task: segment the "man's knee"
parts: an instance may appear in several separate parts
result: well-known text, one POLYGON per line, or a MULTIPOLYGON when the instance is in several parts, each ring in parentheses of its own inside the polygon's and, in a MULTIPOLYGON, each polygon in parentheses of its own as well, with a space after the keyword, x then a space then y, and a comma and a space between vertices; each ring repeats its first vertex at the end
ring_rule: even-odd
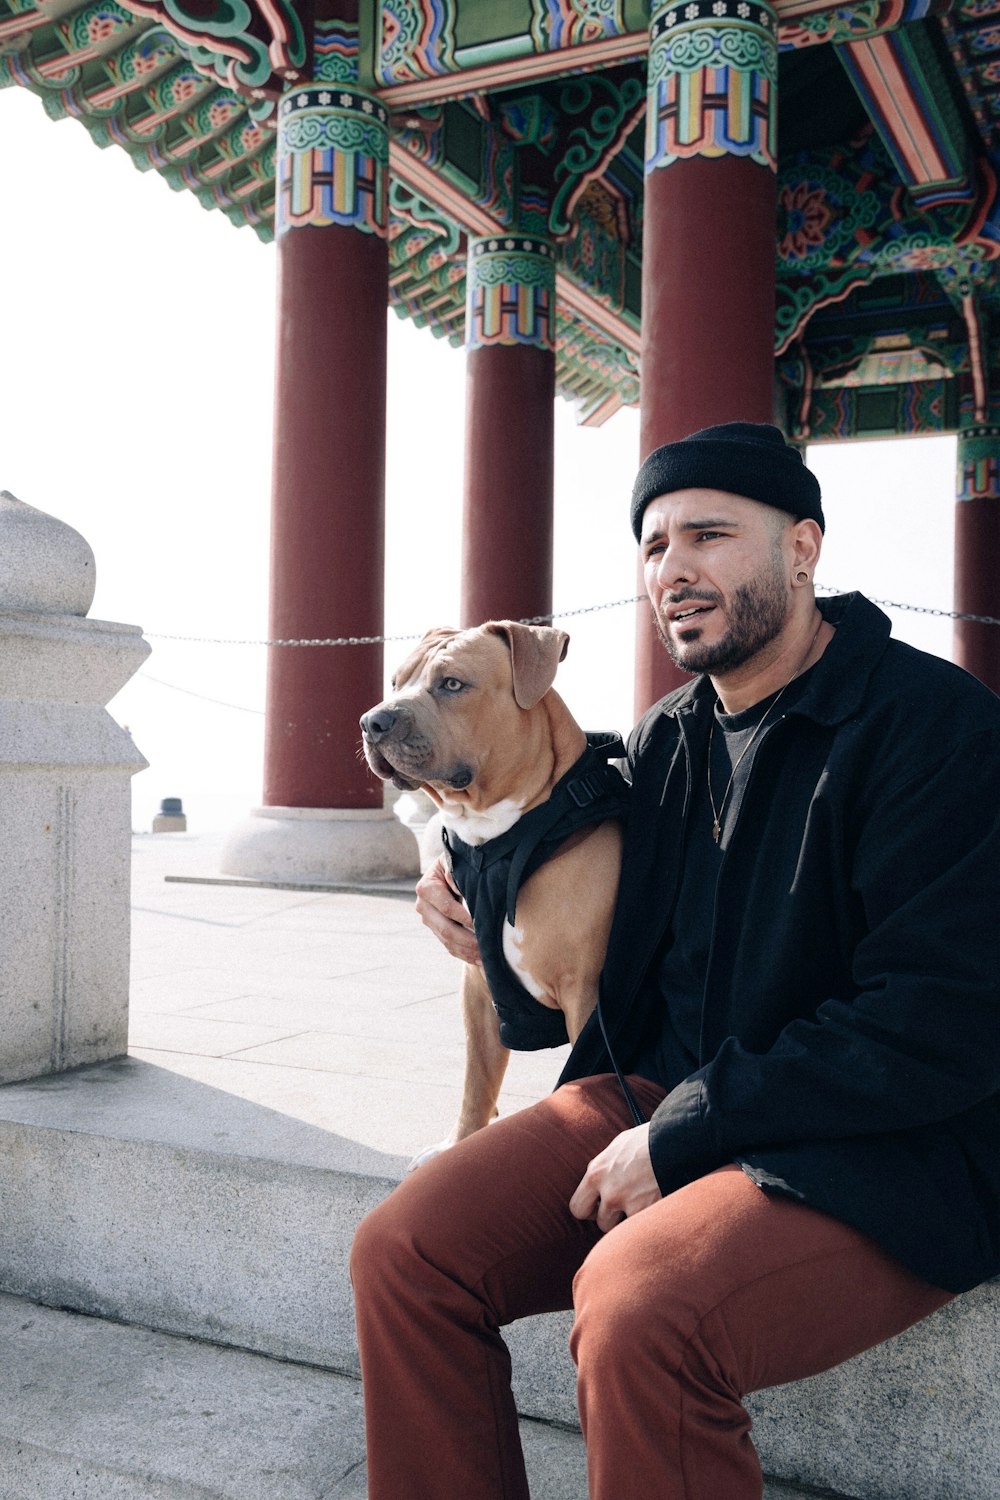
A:
POLYGON ((381 1289, 393 1289, 394 1294, 405 1293, 420 1266, 447 1266, 462 1244, 461 1183, 453 1184, 448 1155, 410 1174, 361 1220, 354 1237, 350 1260, 350 1274, 357 1294, 368 1288, 374 1295, 381 1289))
POLYGON ((655 1345, 660 1359, 672 1362, 671 1349, 678 1360, 682 1357, 686 1334, 683 1315, 683 1296, 673 1299, 667 1290, 652 1306, 630 1273, 624 1224, 613 1229, 593 1248, 574 1278, 573 1295, 575 1318, 570 1343, 574 1361, 610 1365, 655 1345))
POLYGON ((384 1212, 384 1203, 364 1216, 356 1230, 350 1253, 349 1267, 350 1277, 356 1292, 362 1291, 370 1282, 377 1285, 383 1263, 391 1257, 390 1242, 392 1237, 390 1216, 384 1212))
POLYGON ((361 1220, 354 1235, 349 1262, 350 1277, 358 1299, 383 1290, 405 1288, 410 1275, 409 1269, 415 1255, 415 1232, 418 1228, 412 1207, 407 1208, 397 1187, 388 1197, 361 1220))

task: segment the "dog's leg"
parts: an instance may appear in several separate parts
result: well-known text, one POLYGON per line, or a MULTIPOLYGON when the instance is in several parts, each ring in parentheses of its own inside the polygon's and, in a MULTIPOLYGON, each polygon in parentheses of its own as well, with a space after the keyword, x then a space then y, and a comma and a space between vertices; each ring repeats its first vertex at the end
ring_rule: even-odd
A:
POLYGON ((479 966, 465 965, 462 987, 462 1001, 466 1040, 466 1066, 460 1115, 453 1134, 455 1140, 462 1139, 488 1124, 496 1116, 498 1097, 510 1054, 500 1040, 498 1019, 483 971, 479 966))
POLYGON ((575 1044, 584 1026, 596 1007, 598 996, 598 975, 584 975, 568 986, 559 995, 559 1005, 565 1016, 568 1037, 571 1044, 575 1044))
POLYGON ((510 1056, 509 1051, 500 1041, 498 1020, 483 972, 478 966, 465 964, 461 989, 463 1017, 466 1037, 466 1065, 459 1117, 449 1136, 442 1141, 420 1152, 411 1162, 408 1170, 412 1170, 488 1124, 496 1115, 500 1089, 510 1056))

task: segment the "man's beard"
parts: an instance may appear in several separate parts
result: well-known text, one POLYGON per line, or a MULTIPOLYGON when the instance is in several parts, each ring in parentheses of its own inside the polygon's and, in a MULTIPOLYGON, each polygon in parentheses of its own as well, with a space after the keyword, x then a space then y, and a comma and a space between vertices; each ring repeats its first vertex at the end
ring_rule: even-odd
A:
MULTIPOLYGON (((737 587, 730 596, 728 609, 729 627, 724 636, 713 644, 702 644, 697 641, 676 644, 663 624, 658 611, 654 610, 654 619, 661 639, 675 663, 687 672, 723 675, 743 665, 781 632, 788 615, 788 598, 784 583, 780 549, 776 549, 769 568, 750 581, 737 587)), ((671 596, 669 603, 703 602, 722 607, 723 597, 715 591, 683 590, 671 596)))

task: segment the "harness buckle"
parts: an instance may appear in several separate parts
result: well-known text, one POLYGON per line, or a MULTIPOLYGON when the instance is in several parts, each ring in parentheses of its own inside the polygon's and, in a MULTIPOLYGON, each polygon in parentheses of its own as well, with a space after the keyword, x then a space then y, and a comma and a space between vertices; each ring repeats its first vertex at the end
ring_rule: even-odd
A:
POLYGON ((566 784, 566 791, 577 807, 582 809, 587 807, 599 798, 603 790, 600 778, 592 773, 588 773, 566 784))

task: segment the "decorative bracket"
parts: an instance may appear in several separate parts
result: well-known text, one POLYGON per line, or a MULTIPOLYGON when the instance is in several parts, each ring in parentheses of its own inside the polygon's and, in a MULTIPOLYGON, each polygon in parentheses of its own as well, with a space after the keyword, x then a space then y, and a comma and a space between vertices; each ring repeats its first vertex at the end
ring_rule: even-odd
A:
POLYGON ((193 63, 226 87, 252 99, 277 98, 286 86, 304 77, 310 64, 311 10, 307 0, 123 0, 123 7, 134 14, 156 20, 181 43, 193 63))

